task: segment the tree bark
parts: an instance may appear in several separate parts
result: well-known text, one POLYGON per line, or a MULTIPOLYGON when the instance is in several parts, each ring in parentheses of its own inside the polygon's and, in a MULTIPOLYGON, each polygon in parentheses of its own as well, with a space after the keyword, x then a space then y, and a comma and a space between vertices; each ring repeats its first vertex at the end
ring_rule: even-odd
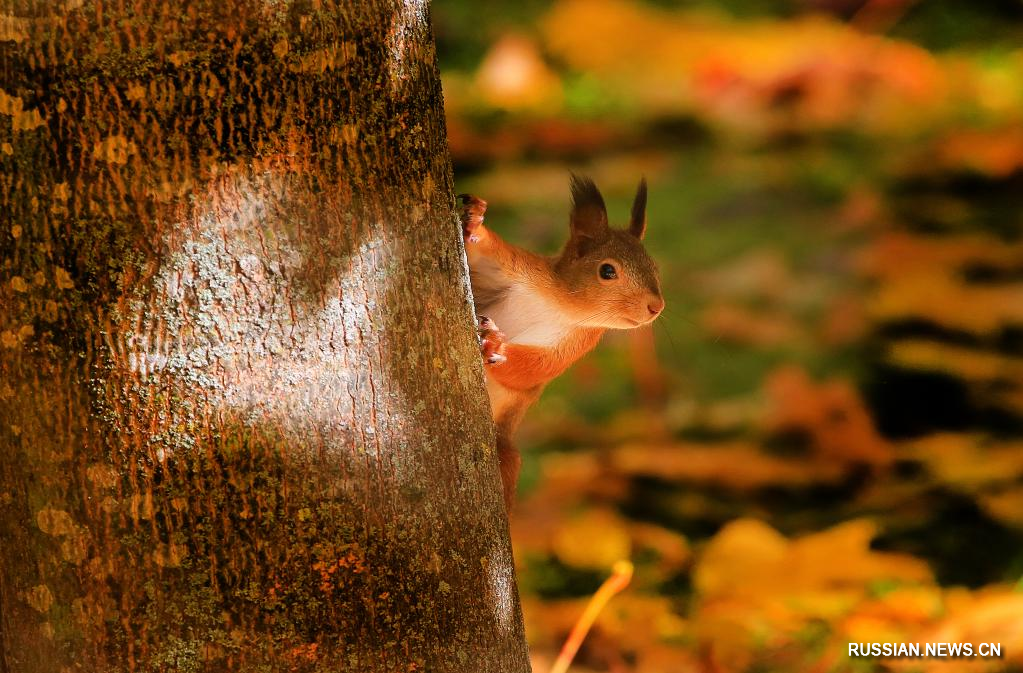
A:
POLYGON ((426 1, 268 0, 1 0, 0 51, 0 673, 132 671, 529 671, 463 251, 456 218, 438 75, 426 1))

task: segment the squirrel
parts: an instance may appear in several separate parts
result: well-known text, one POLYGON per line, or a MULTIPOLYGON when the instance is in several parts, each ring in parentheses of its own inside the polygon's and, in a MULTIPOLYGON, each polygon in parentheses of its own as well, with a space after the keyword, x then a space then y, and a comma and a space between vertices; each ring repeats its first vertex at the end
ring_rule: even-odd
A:
POLYGON ((492 411, 506 507, 512 508, 522 458, 513 443, 513 434, 529 406, 537 400, 545 386, 593 348, 607 329, 630 329, 651 323, 664 309, 657 268, 641 242, 646 231, 646 179, 640 180, 627 229, 610 228, 603 198, 592 179, 571 174, 570 236, 561 253, 553 257, 536 254, 507 242, 483 225, 487 202, 468 194, 460 194, 463 238, 477 312, 478 332, 492 411))

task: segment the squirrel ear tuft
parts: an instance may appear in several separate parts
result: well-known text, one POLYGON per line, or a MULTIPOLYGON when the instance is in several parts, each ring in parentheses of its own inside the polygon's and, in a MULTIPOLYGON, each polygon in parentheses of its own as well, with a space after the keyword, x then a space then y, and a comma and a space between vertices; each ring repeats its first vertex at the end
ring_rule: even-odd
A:
POLYGON ((645 178, 641 178, 632 207, 629 228, 629 232, 638 239, 642 239, 645 235, 646 227, 647 184, 645 178))
POLYGON ((608 219, 604 201, 594 182, 590 179, 573 173, 571 177, 572 208, 570 220, 571 234, 573 238, 596 238, 608 231, 608 219))

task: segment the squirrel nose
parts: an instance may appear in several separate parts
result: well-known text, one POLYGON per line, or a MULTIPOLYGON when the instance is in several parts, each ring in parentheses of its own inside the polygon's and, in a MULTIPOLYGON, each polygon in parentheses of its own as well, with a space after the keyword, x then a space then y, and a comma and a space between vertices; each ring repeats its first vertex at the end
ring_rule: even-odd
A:
POLYGON ((658 298, 648 301, 648 309, 651 315, 654 316, 658 315, 665 307, 665 302, 663 298, 657 297, 658 298))

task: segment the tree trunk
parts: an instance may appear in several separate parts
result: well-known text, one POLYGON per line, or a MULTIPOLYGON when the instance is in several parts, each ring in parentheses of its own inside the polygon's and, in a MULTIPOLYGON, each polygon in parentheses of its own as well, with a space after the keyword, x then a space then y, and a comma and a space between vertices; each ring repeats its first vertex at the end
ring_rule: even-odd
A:
POLYGON ((425 2, 322 0, 3 0, 0 21, 0 527, 0 673, 135 671, 529 671, 526 651, 450 174, 438 73, 425 2))

